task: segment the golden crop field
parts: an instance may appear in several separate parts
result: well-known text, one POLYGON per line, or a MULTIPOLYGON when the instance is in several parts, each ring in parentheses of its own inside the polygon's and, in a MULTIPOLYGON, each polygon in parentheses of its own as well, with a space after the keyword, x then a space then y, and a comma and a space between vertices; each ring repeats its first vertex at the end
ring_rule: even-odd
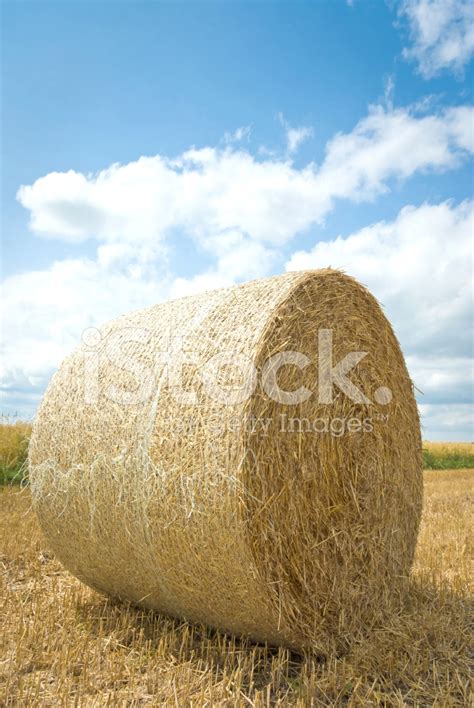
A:
POLYGON ((47 550, 31 508, 29 490, 10 485, 0 490, 1 574, 2 620, 0 672, 0 704, 8 706, 100 706, 104 705, 229 706, 295 705, 300 706, 404 706, 408 705, 469 706, 469 622, 472 617, 470 532, 474 474, 473 470, 425 471, 425 505, 414 570, 408 589, 379 629, 356 642, 345 656, 299 656, 285 650, 260 646, 197 626, 112 602, 82 585, 63 569, 47 550))
POLYGON ((429 452, 439 455, 459 454, 474 455, 474 443, 470 442, 441 442, 423 441, 423 448, 429 452))

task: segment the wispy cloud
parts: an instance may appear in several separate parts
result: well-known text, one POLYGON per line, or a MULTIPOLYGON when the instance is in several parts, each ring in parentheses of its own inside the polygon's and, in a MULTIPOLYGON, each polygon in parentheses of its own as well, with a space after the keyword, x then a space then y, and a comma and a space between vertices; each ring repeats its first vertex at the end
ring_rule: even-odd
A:
POLYGON ((387 76, 384 83, 384 103, 387 110, 393 110, 394 103, 395 83, 395 78, 393 74, 387 76))
POLYGON ((230 144, 237 143, 243 141, 247 141, 247 143, 250 138, 251 132, 251 126, 242 126, 231 132, 226 132, 223 139, 225 144, 230 144))
POLYGON ((297 152, 302 143, 309 138, 313 137, 314 133, 313 128, 308 126, 292 127, 281 112, 277 115, 279 121, 285 130, 286 135, 287 151, 288 155, 290 156, 297 152))

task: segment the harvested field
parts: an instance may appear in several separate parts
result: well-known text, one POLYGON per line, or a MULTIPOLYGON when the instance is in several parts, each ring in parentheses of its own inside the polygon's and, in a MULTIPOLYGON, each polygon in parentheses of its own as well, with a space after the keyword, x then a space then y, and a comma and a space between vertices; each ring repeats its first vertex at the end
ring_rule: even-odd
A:
POLYGON ((33 513, 28 489, 5 487, 0 493, 2 597, 2 622, 0 678, 0 703, 7 705, 150 705, 160 703, 172 706, 197 705, 354 705, 414 705, 463 706, 469 704, 469 622, 473 615, 469 584, 472 553, 469 543, 474 474, 471 470, 424 471, 425 503, 410 589, 387 622, 339 656, 298 656, 282 648, 276 649, 237 640, 199 625, 192 626, 148 611, 113 603, 82 585, 61 567, 46 548, 33 513))

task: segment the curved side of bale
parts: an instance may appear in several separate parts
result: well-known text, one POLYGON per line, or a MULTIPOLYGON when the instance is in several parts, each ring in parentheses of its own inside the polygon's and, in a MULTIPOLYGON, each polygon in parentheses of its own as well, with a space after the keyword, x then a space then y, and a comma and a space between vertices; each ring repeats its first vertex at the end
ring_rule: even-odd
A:
POLYGON ((343 641, 370 619, 373 603, 381 601, 396 577, 408 574, 414 550, 421 506, 421 448, 418 418, 411 385, 396 338, 377 303, 363 287, 335 270, 287 274, 168 303, 129 314, 104 326, 97 346, 83 346, 64 362, 50 384, 37 417, 30 450, 32 492, 38 516, 53 550, 72 573, 96 589, 164 612, 296 648, 327 645, 336 635, 343 641), (317 392, 297 406, 275 403, 258 384, 252 397, 229 404, 211 397, 201 374, 213 359, 221 364, 218 381, 223 390, 240 384, 228 362, 254 361, 259 374, 271 355, 286 349, 304 353, 310 362, 306 367, 284 366, 278 380, 289 392, 303 386, 313 390, 318 376, 318 330, 332 330, 334 364, 351 351, 369 352, 350 373, 351 380, 366 392, 372 403, 354 403, 336 387, 333 404, 319 404, 317 392), (164 360, 185 351, 184 388, 197 398, 177 401, 174 382, 165 376, 164 360), (372 429, 342 434, 315 429, 314 421, 372 419, 372 429), (90 405, 85 373, 96 371, 98 401, 90 405), (372 402, 381 386, 392 390, 392 402, 382 406, 372 402), (300 429, 288 430, 290 418, 311 422, 300 429))

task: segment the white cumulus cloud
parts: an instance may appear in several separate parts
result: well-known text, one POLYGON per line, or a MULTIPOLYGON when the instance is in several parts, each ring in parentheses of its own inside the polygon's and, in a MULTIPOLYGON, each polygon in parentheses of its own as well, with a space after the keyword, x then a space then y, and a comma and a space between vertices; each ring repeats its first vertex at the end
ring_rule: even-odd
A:
MULTIPOLYGON (((18 193, 19 202, 30 211, 30 226, 36 234, 77 242, 91 237, 105 243, 131 244, 153 259, 159 256, 167 239, 178 230, 183 231, 201 247, 213 250, 216 239, 224 241, 238 229, 243 238, 273 246, 281 245, 312 225, 322 221, 338 199, 358 201, 371 200, 388 189, 390 180, 407 178, 419 171, 450 169, 458 165, 466 154, 474 149, 471 126, 474 114, 473 107, 459 106, 436 114, 419 116, 408 109, 389 109, 377 106, 348 133, 339 133, 327 144, 325 158, 320 166, 310 163, 298 169, 289 160, 259 159, 247 151, 233 147, 192 149, 173 160, 161 156, 145 157, 124 165, 115 164, 93 176, 72 172, 46 174, 31 185, 22 186, 18 193)), ((300 140, 293 135, 293 146, 300 140)))
POLYGON ((402 0, 398 13, 408 21, 412 45, 404 50, 405 58, 416 60, 420 72, 424 78, 431 78, 444 69, 459 73, 469 61, 474 52, 474 5, 471 0, 402 0))
MULTIPOLYGON (((375 107, 347 133, 338 133, 327 143, 323 162, 297 167, 288 156, 258 158, 247 149, 236 146, 234 141, 245 139, 245 130, 217 147, 193 148, 173 159, 163 156, 143 157, 126 165, 115 164, 95 174, 81 174, 73 171, 48 174, 19 189, 18 200, 30 213, 30 227, 37 236, 73 242, 92 241, 97 247, 96 255, 57 262, 44 270, 13 275, 4 281, 2 380, 5 409, 22 401, 31 411, 54 368, 80 338, 83 330, 127 311, 163 300, 270 274, 282 266, 284 249, 299 234, 319 225, 340 200, 369 201, 390 189, 392 179, 401 180, 420 172, 450 170, 461 164, 473 150, 471 124, 474 108, 461 106, 430 114, 420 114, 414 109, 395 109, 390 105, 375 107), (183 278, 170 271, 169 249, 183 238, 190 255, 200 253, 207 264, 183 278)), ((294 254, 287 267, 341 266, 368 284, 385 305, 405 349, 413 358, 413 371, 420 371, 420 388, 440 401, 460 386, 451 377, 450 361, 464 362, 470 357, 467 332, 469 273, 468 234, 472 218, 472 204, 445 204, 405 208, 394 222, 373 225, 346 238, 319 243, 309 252, 294 254), (446 378, 436 379, 436 365, 446 378), (425 361, 424 370, 416 357, 425 361)))

